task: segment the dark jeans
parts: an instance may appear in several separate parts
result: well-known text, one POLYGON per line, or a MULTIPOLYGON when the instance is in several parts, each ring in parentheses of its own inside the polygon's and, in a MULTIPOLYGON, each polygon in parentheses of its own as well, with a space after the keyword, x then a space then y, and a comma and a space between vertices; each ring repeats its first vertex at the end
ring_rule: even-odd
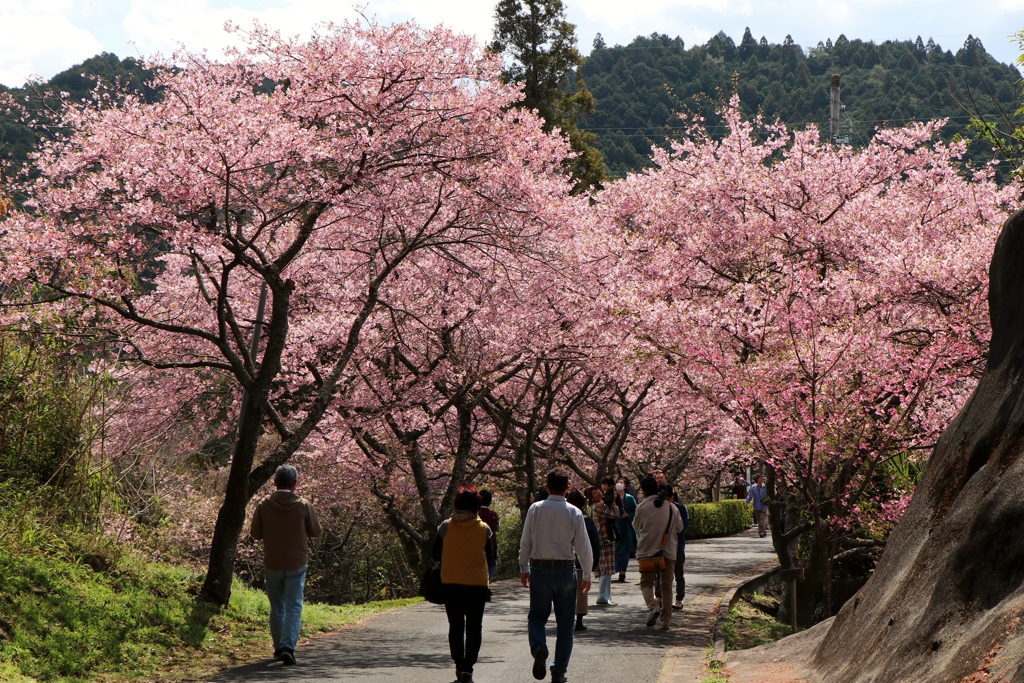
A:
POLYGON ((449 643, 451 656, 458 671, 471 673, 479 655, 482 639, 482 620, 487 597, 486 588, 448 584, 444 586, 445 592, 445 608, 449 624, 449 643))
POLYGON ((562 566, 532 566, 530 580, 530 607, 528 615, 528 634, 531 653, 546 642, 545 627, 554 605, 555 618, 557 629, 555 656, 552 668, 565 673, 567 670, 573 646, 576 601, 577 597, 576 572, 572 564, 562 566))
POLYGON ((619 573, 626 573, 630 557, 630 552, 628 546, 620 549, 617 545, 614 558, 614 570, 619 573))
POLYGON ((676 596, 677 601, 682 601, 685 596, 685 579, 684 575, 685 553, 685 546, 680 545, 677 551, 676 564, 675 564, 676 596))

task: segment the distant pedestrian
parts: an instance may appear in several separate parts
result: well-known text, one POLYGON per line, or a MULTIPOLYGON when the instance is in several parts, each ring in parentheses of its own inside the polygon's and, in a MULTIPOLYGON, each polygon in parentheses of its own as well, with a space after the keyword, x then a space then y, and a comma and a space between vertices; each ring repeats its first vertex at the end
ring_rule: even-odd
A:
POLYGON ((652 470, 652 474, 659 488, 659 489, 664 487, 668 485, 669 483, 668 479, 665 473, 661 469, 652 470))
POLYGON ((748 505, 753 501, 754 517, 757 523, 759 535, 762 538, 766 536, 768 528, 768 511, 767 492, 764 483, 764 475, 758 475, 755 480, 755 485, 751 487, 746 497, 745 501, 748 505))
MULTIPOLYGON (((587 502, 583 493, 576 489, 571 489, 566 496, 567 502, 576 507, 585 515, 584 520, 588 538, 592 549, 600 547, 600 538, 598 529, 593 519, 587 515, 587 502)), ((588 591, 584 590, 583 582, 584 578, 583 568, 577 554, 576 563, 577 585, 576 620, 574 631, 586 631, 588 627, 583 624, 583 617, 588 614, 588 591)), ((599 558, 595 552, 591 571, 596 571, 599 558)))
POLYGON ((735 499, 740 500, 746 499, 747 491, 747 483, 741 474, 737 474, 731 487, 731 490, 735 499))
POLYGON ((530 606, 528 618, 529 644, 534 661, 532 673, 536 680, 545 679, 549 652, 546 643, 545 627, 554 605, 557 633, 554 662, 550 666, 552 683, 564 683, 572 651, 577 585, 575 563, 577 555, 583 570, 583 588, 588 593, 591 584, 589 568, 593 566, 593 555, 582 512, 566 502, 565 495, 569 486, 569 477, 563 470, 551 470, 546 479, 548 498, 531 506, 524 521, 519 554, 522 586, 530 588, 530 606))
POLYGON ((620 536, 615 549, 615 570, 618 574, 617 582, 625 583, 627 570, 630 557, 635 555, 637 540, 636 532, 632 525, 638 503, 636 494, 629 491, 634 490, 625 477, 618 477, 615 485, 616 495, 620 497, 623 510, 627 517, 619 521, 620 536))
POLYGON ((451 656, 455 664, 458 683, 473 683, 472 673, 482 644, 482 623, 485 605, 490 599, 488 570, 492 556, 491 529, 478 515, 482 500, 475 486, 470 485, 459 489, 454 502, 455 513, 438 527, 432 556, 441 562, 441 576, 446 612, 449 624, 449 643, 451 656))
POLYGON ((310 502, 294 493, 298 476, 296 468, 290 465, 280 465, 275 472, 274 482, 277 490, 258 504, 251 519, 250 536, 254 539, 263 541, 266 590, 270 604, 269 623, 274 646, 274 657, 281 660, 286 666, 295 664, 295 651, 300 633, 304 591, 308 560, 308 540, 321 534, 321 527, 310 502))
POLYGON ((685 560, 685 546, 686 542, 685 533, 689 526, 689 517, 687 508, 682 503, 677 491, 673 495, 673 503, 681 516, 683 524, 683 530, 679 532, 677 536, 678 542, 674 572, 676 586, 675 591, 676 600, 672 608, 680 610, 683 606, 683 600, 685 596, 685 578, 684 574, 685 560))
POLYGON ((649 611, 647 626, 652 628, 661 618, 661 628, 666 629, 671 625, 672 608, 671 599, 679 532, 683 529, 682 519, 673 504, 665 505, 666 496, 660 494, 659 485, 653 476, 647 476, 641 482, 642 499, 639 504, 633 524, 638 534, 637 558, 641 574, 641 591, 649 611), (662 600, 657 599, 654 588, 656 582, 660 585, 662 600))
POLYGON ((496 576, 497 568, 498 546, 498 534, 500 527, 500 523, 498 513, 490 509, 493 497, 492 492, 483 488, 479 493, 482 501, 482 505, 478 514, 481 519, 488 525, 492 532, 491 541, 492 558, 489 562, 489 579, 492 583, 496 576))

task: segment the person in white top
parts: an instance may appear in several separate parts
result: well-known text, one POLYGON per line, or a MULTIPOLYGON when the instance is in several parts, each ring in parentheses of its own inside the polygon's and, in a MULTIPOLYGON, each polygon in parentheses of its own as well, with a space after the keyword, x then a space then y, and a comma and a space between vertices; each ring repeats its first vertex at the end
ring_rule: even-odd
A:
POLYGON ((565 495, 569 487, 569 476, 561 469, 550 471, 546 478, 548 498, 530 506, 524 522, 519 555, 522 586, 530 588, 530 607, 528 617, 528 633, 530 649, 534 659, 533 674, 537 680, 545 679, 549 652, 546 644, 545 627, 554 605, 557 630, 554 662, 550 665, 552 683, 564 683, 573 645, 573 634, 577 593, 575 561, 578 556, 583 572, 583 591, 589 592, 593 555, 582 512, 566 502, 565 495))
POLYGON ((638 535, 637 560, 659 557, 664 558, 665 568, 659 571, 641 571, 641 590, 649 611, 647 626, 652 628, 661 617, 661 628, 666 629, 670 627, 672 614, 671 596, 678 542, 678 533, 683 530, 682 518, 672 503, 666 504, 667 489, 661 489, 654 477, 649 475, 641 481, 642 499, 638 505, 633 523, 638 535), (660 583, 663 600, 659 601, 655 595, 655 581, 660 583), (659 495, 660 490, 666 492, 659 495))

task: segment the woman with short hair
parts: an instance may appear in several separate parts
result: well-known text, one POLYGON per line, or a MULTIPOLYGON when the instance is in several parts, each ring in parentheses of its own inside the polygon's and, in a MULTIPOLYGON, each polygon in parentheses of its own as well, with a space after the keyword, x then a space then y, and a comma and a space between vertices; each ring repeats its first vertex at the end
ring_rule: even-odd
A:
POLYGON ((492 560, 491 529, 478 515, 482 501, 476 486, 461 487, 455 498, 453 515, 439 526, 432 557, 441 562, 441 579, 444 591, 444 603, 449 625, 449 638, 450 652, 456 667, 456 683, 473 683, 472 672, 478 657, 482 639, 482 622, 485 604, 490 598, 488 563, 492 560))

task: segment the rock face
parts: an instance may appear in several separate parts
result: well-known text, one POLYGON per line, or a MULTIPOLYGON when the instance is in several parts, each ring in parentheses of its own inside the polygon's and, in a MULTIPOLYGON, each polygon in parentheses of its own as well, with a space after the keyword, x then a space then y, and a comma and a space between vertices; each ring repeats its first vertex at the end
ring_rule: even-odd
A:
POLYGON ((975 392, 941 437, 907 513, 894 530, 874 575, 855 597, 844 605, 814 654, 809 666, 820 681, 851 683, 946 682, 1002 681, 1024 683, 1024 490, 1024 274, 1024 210, 1009 218, 998 240, 990 270, 990 309, 992 338, 987 367, 975 392))

